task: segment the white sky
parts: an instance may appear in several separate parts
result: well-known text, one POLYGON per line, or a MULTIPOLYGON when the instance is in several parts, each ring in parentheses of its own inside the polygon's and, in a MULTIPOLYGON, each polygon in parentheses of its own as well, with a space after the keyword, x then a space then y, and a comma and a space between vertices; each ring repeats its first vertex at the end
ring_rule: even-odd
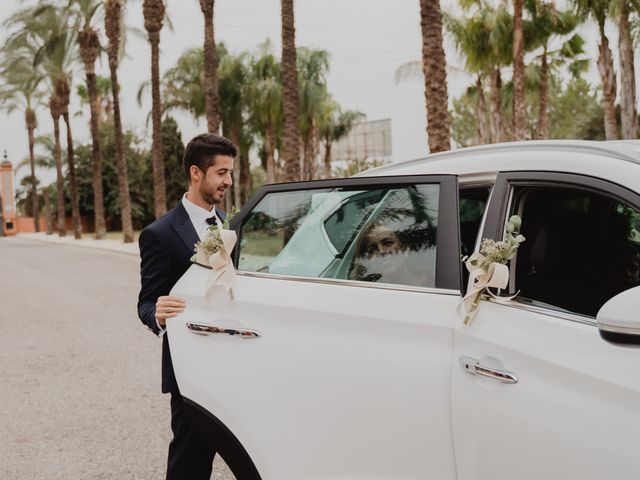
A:
MULTIPOLYGON (((411 80, 395 85, 394 74, 400 64, 421 58, 419 0, 295 0, 297 46, 307 46, 325 49, 331 54, 330 72, 328 76, 329 90, 343 107, 364 112, 370 120, 392 118, 393 161, 425 156, 427 152, 425 103, 423 86, 420 80, 411 80)), ((280 53, 280 0, 215 0, 215 34, 217 42, 223 41, 232 52, 251 50, 268 38, 272 40, 276 52, 280 53)), ((150 126, 145 123, 150 108, 150 97, 139 108, 135 97, 139 85, 150 76, 150 48, 146 40, 130 35, 127 47, 128 56, 119 69, 123 122, 151 140, 150 126)), ((173 32, 165 27, 161 34, 160 73, 175 64, 176 59, 188 48, 203 44, 203 22, 198 0, 168 0, 168 12, 174 27, 173 32)), ((15 164, 28 155, 27 137, 22 113, 0 114, 0 150, 7 150, 9 160, 15 164)), ((206 122, 196 123, 189 115, 175 113, 185 143, 193 136, 205 130, 206 122)), ((449 69, 448 76, 450 98, 458 96, 470 82, 470 78, 457 69, 449 69)), ((88 105, 84 115, 72 118, 75 142, 90 142, 88 126, 88 105)), ((128 25, 143 29, 142 0, 129 0, 126 19, 128 25)), ((52 121, 46 110, 42 109, 37 113, 40 125, 37 135, 52 132, 52 121)), ((448 64, 458 67, 462 65, 451 42, 447 40, 444 46, 448 64)), ((0 22, 18 7, 18 0, 1 0, 0 22)), ((83 66, 77 65, 74 85, 84 81, 83 66)), ((97 69, 98 74, 109 76, 106 56, 97 69)), ((612 30, 609 38, 615 55, 618 34, 612 30)), ((38 172, 45 182, 53 180, 54 172, 38 172)), ((456 1, 442 0, 443 9, 453 9, 456 1)), ((593 59, 597 53, 595 39, 588 46, 593 59)), ((597 77, 594 60, 589 76, 595 81, 597 77)), ((18 178, 28 173, 26 167, 18 173, 18 178)), ((71 112, 81 110, 78 103, 71 112)))

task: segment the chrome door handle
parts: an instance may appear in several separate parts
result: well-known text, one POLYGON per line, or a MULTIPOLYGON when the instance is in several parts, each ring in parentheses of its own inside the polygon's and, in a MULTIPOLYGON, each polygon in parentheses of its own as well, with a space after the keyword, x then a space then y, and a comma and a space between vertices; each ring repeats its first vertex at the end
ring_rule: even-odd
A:
POLYGON ((500 370, 482 366, 479 361, 473 358, 465 356, 461 356, 459 359, 459 363, 465 372, 474 375, 478 375, 497 380, 503 383, 510 384, 514 384, 518 383, 518 378, 514 373, 507 370, 500 370))
POLYGON ((252 339, 261 337, 261 334, 257 331, 249 329, 240 329, 224 328, 210 325, 191 323, 186 323, 187 328, 194 333, 202 335, 217 334, 223 334, 233 336, 238 336, 244 339, 252 339))

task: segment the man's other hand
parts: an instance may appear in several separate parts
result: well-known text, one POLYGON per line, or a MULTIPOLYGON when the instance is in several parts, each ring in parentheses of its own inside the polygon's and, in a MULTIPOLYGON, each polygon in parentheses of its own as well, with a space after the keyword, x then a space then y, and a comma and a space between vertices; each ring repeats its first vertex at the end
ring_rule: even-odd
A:
POLYGON ((157 299, 156 306, 156 313, 155 313, 158 324, 164 327, 166 324, 166 319, 169 318, 174 317, 178 314, 183 312, 186 304, 185 300, 175 296, 161 296, 157 299))

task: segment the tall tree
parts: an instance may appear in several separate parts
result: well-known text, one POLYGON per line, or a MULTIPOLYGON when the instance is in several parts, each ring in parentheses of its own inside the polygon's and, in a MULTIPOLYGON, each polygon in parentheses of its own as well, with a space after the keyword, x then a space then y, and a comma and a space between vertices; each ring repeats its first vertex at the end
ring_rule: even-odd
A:
POLYGON ((166 193, 164 169, 161 120, 162 116, 162 109, 160 91, 159 52, 160 32, 162 28, 165 14, 165 7, 164 0, 143 0, 143 6, 144 24, 151 48, 151 79, 152 101, 152 148, 154 191, 154 202, 156 219, 166 213, 166 193))
MULTIPOLYGON (((70 183, 73 225, 75 238, 81 238, 81 229, 74 161, 73 142, 68 112, 70 92, 70 83, 75 52, 74 46, 76 39, 74 26, 71 22, 69 10, 60 8, 48 2, 42 2, 34 6, 20 10, 9 19, 9 24, 19 28, 9 39, 8 44, 29 45, 37 51, 33 64, 48 78, 50 86, 50 107, 58 147, 56 151, 58 196, 64 195, 64 187, 59 137, 59 117, 63 116, 67 129, 67 163, 70 183)), ((64 222, 64 199, 58 198, 58 221, 59 235, 64 236, 66 232, 64 222)))
POLYGON ((337 103, 328 96, 324 103, 318 126, 319 135, 323 142, 324 152, 323 178, 331 178, 332 174, 332 148, 333 144, 350 133, 357 122, 361 121, 365 117, 363 113, 349 110, 343 111, 337 103))
POLYGON ((569 38, 565 38, 572 33, 580 22, 580 18, 571 11, 562 11, 552 4, 542 3, 537 0, 525 0, 525 8, 531 17, 525 37, 528 41, 527 50, 542 48, 542 52, 538 55, 539 64, 538 73, 538 96, 539 102, 536 138, 545 140, 549 135, 549 115, 548 108, 549 80, 552 74, 561 66, 571 61, 569 69, 574 75, 584 72, 589 66, 588 59, 583 58, 584 50, 584 40, 578 34, 574 34, 569 38), (551 50, 550 45, 558 40, 565 40, 559 48, 551 50))
POLYGON ((300 130, 303 147, 303 165, 302 180, 311 180, 317 178, 317 160, 319 137, 318 124, 324 105, 328 98, 328 92, 326 82, 326 76, 329 66, 329 53, 324 50, 299 47, 297 56, 298 62, 299 120, 300 130))
MULTIPOLYGON (((445 21, 448 31, 452 34, 458 50, 464 58, 467 71, 477 76, 476 83, 477 92, 476 99, 477 118, 485 118, 484 109, 484 79, 488 77, 489 83, 491 109, 489 117, 489 125, 490 141, 496 143, 506 141, 509 137, 505 115, 502 104, 503 92, 501 70, 512 61, 513 18, 503 5, 495 8, 483 3, 471 2, 467 7, 467 11, 475 4, 478 8, 467 16, 455 17, 449 14, 445 15, 445 21)), ((489 141, 487 137, 487 132, 483 130, 477 134, 479 142, 489 141)), ((481 121, 478 128, 482 129, 481 121)))
POLYGON ((427 133, 430 152, 450 150, 450 135, 448 115, 448 100, 446 70, 446 60, 443 46, 442 29, 442 19, 439 0, 420 0, 420 12, 422 36, 422 56, 425 84, 425 94, 427 110, 427 133))
POLYGON ((265 155, 264 164, 268 183, 273 183, 279 178, 276 166, 275 153, 278 141, 278 136, 282 129, 282 90, 280 64, 271 51, 271 43, 267 42, 259 47, 259 54, 251 59, 251 79, 249 83, 250 113, 250 119, 258 133, 262 138, 262 149, 265 155))
POLYGON ((513 82, 514 86, 513 105, 513 119, 514 135, 516 140, 526 140, 528 133, 526 127, 525 86, 524 57, 523 6, 524 8, 524 0, 513 0, 514 9, 513 26, 513 82))
POLYGON ((621 106, 622 134, 624 139, 633 139, 637 138, 638 121, 637 117, 635 67, 634 62, 635 57, 630 24, 629 19, 630 15, 631 5, 637 5, 636 3, 625 0, 618 0, 615 5, 617 9, 619 40, 620 72, 621 82, 620 102, 621 106))
POLYGON ((106 225, 104 213, 104 201, 102 183, 102 158, 100 149, 99 126, 99 104, 97 83, 95 69, 95 63, 100 54, 101 49, 99 36, 97 31, 92 24, 98 8, 102 3, 97 0, 75 0, 82 27, 78 34, 78 41, 80 49, 80 55, 83 62, 86 76, 86 83, 89 100, 90 112, 90 128, 92 140, 92 153, 94 208, 95 239, 104 239, 106 235, 106 225))
POLYGON ((200 5, 204 18, 204 94, 206 115, 208 131, 217 133, 219 129, 218 94, 218 88, 217 71, 218 63, 214 32, 214 0, 199 0, 200 5))
POLYGON ((27 46, 23 48, 9 45, 2 52, 2 64, 0 68, 0 76, 4 81, 4 87, 0 92, 0 103, 3 109, 9 112, 18 109, 23 110, 28 137, 32 213, 34 220, 34 227, 36 232, 40 232, 39 207, 37 188, 37 181, 35 173, 35 160, 34 149, 35 137, 34 133, 37 127, 36 107, 42 99, 42 89, 40 88, 42 77, 33 67, 33 62, 35 55, 35 51, 27 46))
POLYGON ((116 163, 118 175, 118 188, 122 228, 125 243, 134 242, 134 237, 127 167, 124 156, 124 152, 122 126, 120 114, 119 89, 118 77, 117 73, 122 30, 122 0, 105 0, 105 30, 108 40, 107 51, 113 99, 113 113, 115 136, 116 163))
POLYGON ((283 180, 288 181, 295 181, 300 180, 301 176, 299 150, 300 152, 300 137, 298 119, 298 94, 297 65, 295 39, 295 29, 294 0, 281 0, 282 46, 281 64, 283 87, 283 146, 282 157, 284 164, 285 172, 283 180))
POLYGON ((605 133, 607 140, 614 140, 618 138, 618 134, 615 107, 615 101, 617 92, 616 75, 614 67, 612 54, 609 44, 609 40, 605 32, 605 25, 608 12, 611 6, 611 0, 573 0, 578 12, 586 16, 590 15, 596 22, 600 36, 600 42, 597 49, 599 53, 597 63, 602 85, 602 103, 604 114, 605 133))

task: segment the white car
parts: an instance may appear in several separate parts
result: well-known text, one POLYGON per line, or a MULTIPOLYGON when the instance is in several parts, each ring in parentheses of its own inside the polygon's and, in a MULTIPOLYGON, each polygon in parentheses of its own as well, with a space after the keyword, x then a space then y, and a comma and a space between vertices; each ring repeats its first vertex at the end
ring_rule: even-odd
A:
POLYGON ((213 443, 239 480, 431 479, 436 480, 568 480, 637 479, 640 474, 640 247, 640 142, 543 141, 493 145, 435 154, 425 159, 391 164, 351 178, 264 186, 235 218, 239 241, 234 252, 238 276, 233 300, 221 300, 212 309, 204 305, 204 290, 210 270, 194 264, 172 291, 187 300, 188 308, 167 326, 176 378, 196 427, 213 443), (473 323, 464 326, 459 307, 469 279, 460 258, 478 249, 482 238, 502 239, 507 219, 515 213, 522 217, 522 234, 527 238, 510 264, 508 300, 484 296, 473 323))

